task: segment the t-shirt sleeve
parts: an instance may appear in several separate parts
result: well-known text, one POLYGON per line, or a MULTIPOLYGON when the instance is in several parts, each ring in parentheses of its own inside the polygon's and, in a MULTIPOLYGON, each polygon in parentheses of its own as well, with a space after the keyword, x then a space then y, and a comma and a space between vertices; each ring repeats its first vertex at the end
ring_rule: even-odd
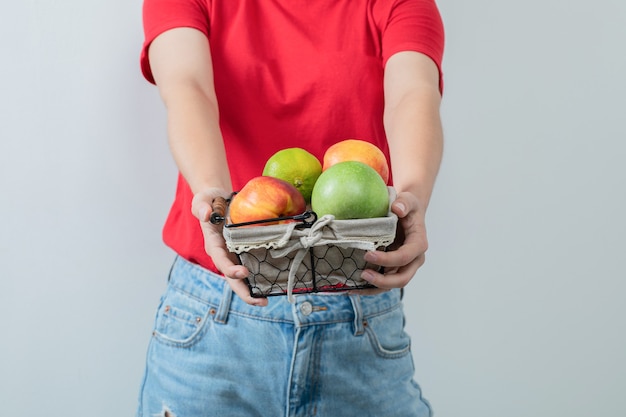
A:
POLYGON ((140 59, 140 64, 142 73, 149 82, 155 83, 150 66, 148 54, 148 50, 151 43, 157 36, 166 31, 174 28, 185 27, 194 28, 201 31, 207 36, 209 35, 209 23, 206 0, 144 0, 143 7, 143 16, 144 42, 141 50, 140 59))
POLYGON ((434 0, 396 0, 389 12, 387 23, 382 32, 382 51, 383 65, 395 53, 403 51, 414 51, 422 53, 431 58, 439 69, 440 83, 440 90, 443 90, 443 77, 442 64, 444 48, 444 29, 442 19, 438 8, 434 0))

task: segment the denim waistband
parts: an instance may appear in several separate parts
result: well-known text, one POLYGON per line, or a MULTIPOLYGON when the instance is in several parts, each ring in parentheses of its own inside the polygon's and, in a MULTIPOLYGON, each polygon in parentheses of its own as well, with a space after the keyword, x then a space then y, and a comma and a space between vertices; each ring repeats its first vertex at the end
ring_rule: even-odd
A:
POLYGON ((188 261, 181 257, 177 257, 173 264, 169 279, 169 284, 186 293, 211 305, 217 310, 217 321, 226 321, 228 314, 235 314, 244 315, 262 320, 287 322, 302 326, 317 324, 354 321, 358 328, 362 319, 366 319, 401 307, 401 294, 399 289, 389 291, 374 295, 366 295, 342 293, 331 293, 297 294, 293 304, 289 302, 286 296, 273 296, 268 299, 269 305, 265 307, 251 306, 233 293, 224 278, 194 263, 188 261))

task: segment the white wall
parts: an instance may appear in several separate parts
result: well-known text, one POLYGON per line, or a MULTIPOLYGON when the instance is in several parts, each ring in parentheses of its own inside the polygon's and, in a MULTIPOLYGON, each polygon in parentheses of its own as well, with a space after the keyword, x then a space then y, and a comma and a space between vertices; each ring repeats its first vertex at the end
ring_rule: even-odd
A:
MULTIPOLYGON (((626 365, 624 240, 626 129, 621 117, 626 107, 626 61, 623 44, 626 39, 626 3, 621 0, 579 1, 536 0, 524 2, 439 0, 447 28, 446 89, 443 110, 447 142, 445 159, 429 214, 430 248, 428 261, 407 291, 408 330, 413 337, 417 378, 439 417, 625 416, 626 365)), ((139 75, 138 54, 141 42, 141 0, 100 2, 28 0, 5 5, 0 16, 0 310, 0 401, 4 415, 32 417, 43 415, 86 416, 133 415, 153 314, 172 256, 160 241, 160 230, 174 191, 175 170, 166 146, 163 109, 156 91, 139 75)))

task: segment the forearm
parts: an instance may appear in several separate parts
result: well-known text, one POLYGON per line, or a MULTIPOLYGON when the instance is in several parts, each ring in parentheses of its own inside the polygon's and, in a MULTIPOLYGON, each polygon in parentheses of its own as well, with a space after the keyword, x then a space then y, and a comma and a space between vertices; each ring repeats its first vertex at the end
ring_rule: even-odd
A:
POLYGON ((441 94, 439 88, 439 70, 431 59, 424 55, 414 52, 401 52, 391 57, 386 64, 384 85, 385 91, 385 103, 384 124, 389 145, 394 187, 399 192, 410 192, 418 198, 420 209, 426 211, 441 162, 443 149, 443 136, 440 115, 441 94))
POLYGON ((174 95, 164 97, 168 118, 168 138, 172 154, 179 170, 189 185, 194 194, 209 188, 220 188, 230 192, 232 188, 223 142, 219 126, 219 116, 217 102, 192 85, 179 85, 174 95))
POLYGON ((232 188, 222 136, 220 131, 218 106, 213 81, 212 62, 208 40, 203 33, 191 28, 177 28, 163 33, 155 39, 149 49, 151 68, 162 99, 166 107, 168 124, 168 138, 173 156, 181 173, 190 186, 193 194, 213 188, 219 188, 230 192, 232 188))
POLYGON ((424 211, 428 206, 437 175, 441 162, 443 150, 443 136, 439 110, 441 96, 438 91, 431 88, 425 88, 407 92, 403 97, 392 109, 388 109, 385 119, 385 126, 389 144, 394 186, 398 192, 408 191, 416 195, 424 211))

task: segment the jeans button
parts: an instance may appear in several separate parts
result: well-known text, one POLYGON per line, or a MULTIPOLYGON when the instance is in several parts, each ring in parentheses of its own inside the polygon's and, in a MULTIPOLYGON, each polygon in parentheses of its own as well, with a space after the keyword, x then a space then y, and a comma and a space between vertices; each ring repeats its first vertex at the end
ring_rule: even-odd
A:
POLYGON ((300 310, 303 315, 307 316, 311 314, 313 310, 313 307, 311 303, 307 301, 305 302, 303 302, 300 307, 300 310))

